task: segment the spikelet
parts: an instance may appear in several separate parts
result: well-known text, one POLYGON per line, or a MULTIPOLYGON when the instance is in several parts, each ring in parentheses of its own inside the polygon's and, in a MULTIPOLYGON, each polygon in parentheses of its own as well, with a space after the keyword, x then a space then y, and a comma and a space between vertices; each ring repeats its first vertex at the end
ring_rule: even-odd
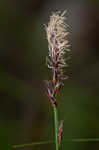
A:
MULTIPOLYGON (((66 12, 65 10, 63 13, 59 12, 53 13, 48 24, 48 26, 46 26, 47 37, 48 41, 49 53, 49 57, 47 57, 47 61, 48 67, 52 69, 53 77, 53 82, 55 86, 57 83, 58 82, 61 82, 61 80, 65 79, 64 76, 64 67, 67 67, 66 61, 65 60, 64 55, 68 49, 68 45, 69 47, 67 37, 68 34, 67 29, 67 25, 65 23, 66 17, 64 16, 66 12)), ((58 84, 61 84, 59 83, 58 84)))
POLYGON ((63 125, 64 121, 62 119, 59 123, 58 134, 58 141, 59 147, 61 144, 63 132, 63 125))
POLYGON ((68 42, 68 34, 67 29, 68 25, 66 24, 65 23, 66 18, 65 15, 66 11, 65 11, 62 13, 58 11, 59 12, 54 13, 50 16, 50 20, 47 26, 45 26, 46 31, 47 35, 48 45, 49 50, 48 57, 46 57, 46 62, 48 66, 52 71, 52 80, 48 81, 50 84, 46 84, 47 86, 47 94, 49 98, 52 103, 53 107, 55 107, 57 106, 56 101, 56 96, 58 95, 63 84, 62 80, 66 79, 67 77, 64 73, 64 67, 67 67, 66 61, 64 57, 64 56, 68 50, 69 45, 68 42), (52 86, 49 86, 50 85, 52 86))

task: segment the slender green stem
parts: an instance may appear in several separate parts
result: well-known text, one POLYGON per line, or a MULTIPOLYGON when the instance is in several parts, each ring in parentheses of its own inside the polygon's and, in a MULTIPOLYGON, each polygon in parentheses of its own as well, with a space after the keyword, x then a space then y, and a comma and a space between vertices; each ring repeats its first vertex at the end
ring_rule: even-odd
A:
POLYGON ((54 108, 54 121, 55 133, 55 138, 56 150, 58 150, 58 146, 59 148, 58 143, 58 119, 57 108, 54 108))

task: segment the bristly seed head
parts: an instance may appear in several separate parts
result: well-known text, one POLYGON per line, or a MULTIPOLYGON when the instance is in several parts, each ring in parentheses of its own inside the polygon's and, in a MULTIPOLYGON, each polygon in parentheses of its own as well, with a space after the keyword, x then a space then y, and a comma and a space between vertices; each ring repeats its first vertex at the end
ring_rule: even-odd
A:
POLYGON ((65 10, 63 13, 59 12, 53 13, 48 24, 48 26, 46 26, 47 37, 49 46, 48 45, 49 49, 49 57, 47 59, 48 67, 51 68, 52 68, 53 78, 53 82, 55 86, 57 83, 58 82, 64 79, 65 79, 64 76, 64 70, 63 72, 64 67, 68 66, 67 65, 65 61, 64 55, 68 49, 68 45, 69 47, 67 37, 68 34, 67 29, 67 25, 65 23, 66 17, 64 16, 66 12, 65 10))
POLYGON ((46 62, 48 66, 48 68, 51 68, 52 72, 52 80, 47 82, 47 94, 53 106, 53 107, 57 107, 56 102, 56 97, 59 93, 62 86, 63 85, 62 80, 67 79, 67 76, 64 76, 64 67, 65 67, 69 66, 67 65, 64 56, 65 54, 68 50, 69 45, 68 44, 68 40, 67 38, 68 34, 67 29, 68 25, 66 24, 65 23, 66 17, 64 16, 66 12, 65 10, 63 13, 59 12, 53 13, 52 12, 52 17, 51 15, 50 20, 47 26, 45 26, 47 34, 48 45, 49 49, 49 55, 50 56, 46 57, 46 62))

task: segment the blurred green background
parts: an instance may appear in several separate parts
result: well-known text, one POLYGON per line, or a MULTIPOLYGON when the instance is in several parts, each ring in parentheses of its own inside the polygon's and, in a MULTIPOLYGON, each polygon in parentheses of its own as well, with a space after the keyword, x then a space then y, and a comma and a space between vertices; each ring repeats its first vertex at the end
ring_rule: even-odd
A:
MULTIPOLYGON (((12 145, 41 141, 54 140, 53 117, 53 111, 45 92, 44 80, 51 78, 51 74, 46 65, 45 64, 45 58, 48 54, 48 47, 44 28, 44 24, 48 24, 49 17, 52 11, 63 10, 67 9, 67 22, 70 26, 69 30, 70 34, 69 37, 71 45, 72 55, 67 74, 71 77, 64 82, 64 87, 61 91, 61 93, 58 98, 59 106, 59 119, 65 119, 64 128, 64 134, 63 139, 70 138, 99 138, 99 66, 99 4, 98 0, 27 0, 1 0, 0 3, 0 150, 12 150, 12 145)), ((94 150, 99 148, 99 142, 81 143, 71 143, 67 142, 67 143, 62 144, 62 150, 94 150)), ((55 144, 49 144, 47 145, 41 145, 30 147, 22 148, 18 149, 31 150, 55 150, 55 144)))

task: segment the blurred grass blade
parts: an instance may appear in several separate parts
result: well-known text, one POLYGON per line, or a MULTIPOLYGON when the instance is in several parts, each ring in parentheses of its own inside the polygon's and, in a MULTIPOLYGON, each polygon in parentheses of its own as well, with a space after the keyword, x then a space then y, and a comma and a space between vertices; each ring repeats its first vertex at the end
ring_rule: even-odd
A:
POLYGON ((36 142, 25 144, 17 145, 13 145, 12 148, 20 148, 32 146, 36 145, 40 145, 47 144, 54 143, 54 141, 43 141, 41 142, 36 142))
MULTIPOLYGON (((74 139, 66 139, 62 141, 62 143, 71 142, 99 142, 99 138, 76 138, 74 139)), ((12 148, 20 148, 32 146, 39 145, 43 145, 48 144, 55 143, 55 141, 43 141, 41 142, 35 142, 26 144, 18 145, 13 145, 12 148)))
POLYGON ((73 139, 69 139, 63 140, 63 144, 65 142, 99 142, 99 138, 81 138, 75 139, 77 138, 73 139))

